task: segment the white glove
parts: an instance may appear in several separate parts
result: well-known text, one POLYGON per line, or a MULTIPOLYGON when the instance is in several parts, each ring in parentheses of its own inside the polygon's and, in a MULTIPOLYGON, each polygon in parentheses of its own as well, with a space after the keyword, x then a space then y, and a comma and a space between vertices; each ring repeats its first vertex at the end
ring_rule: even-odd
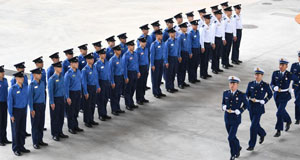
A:
POLYGON ((227 105, 223 105, 222 107, 223 111, 226 111, 227 107, 227 105))
POLYGON ((236 115, 240 115, 242 113, 237 109, 234 111, 236 115))
POLYGON ((260 104, 264 105, 265 103, 265 101, 264 100, 260 100, 260 104))
POLYGON ((289 88, 290 95, 291 94, 295 93, 293 92, 295 91, 291 88, 289 88))
POLYGON ((275 86, 274 89, 274 91, 278 91, 279 90, 278 86, 275 86))

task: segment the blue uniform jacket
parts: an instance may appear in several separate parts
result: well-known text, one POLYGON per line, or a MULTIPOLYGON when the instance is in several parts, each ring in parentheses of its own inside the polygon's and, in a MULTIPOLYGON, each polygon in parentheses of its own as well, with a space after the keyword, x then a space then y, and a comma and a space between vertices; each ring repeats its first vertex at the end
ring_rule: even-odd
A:
POLYGON ((66 73, 64 76, 65 95, 66 100, 68 97, 69 99, 69 91, 80 91, 81 89, 81 72, 78 68, 75 72, 71 67, 66 73))
POLYGON ((0 102, 7 102, 8 90, 8 83, 6 78, 3 78, 3 80, 0 80, 0 102))
POLYGON ((151 44, 150 51, 150 58, 151 66, 154 66, 154 60, 162 60, 163 58, 164 47, 164 43, 162 42, 160 42, 156 40, 157 41, 155 41, 151 44))
POLYGON ((54 97, 64 97, 65 95, 64 77, 61 73, 59 76, 57 74, 53 74, 49 79, 48 84, 48 91, 50 104, 54 104, 54 97))
POLYGON ((43 81, 39 81, 41 82, 39 83, 35 80, 33 80, 28 87, 28 102, 30 109, 31 112, 33 109, 33 104, 40 103, 46 104, 45 103, 45 86, 43 81))
POLYGON ((96 86, 97 89, 100 88, 99 85, 98 77, 98 73, 96 69, 96 67, 91 68, 88 64, 82 69, 82 84, 83 92, 86 96, 88 94, 87 85, 88 85, 96 86))
POLYGON ((110 74, 110 80, 111 84, 115 84, 114 80, 114 76, 119 76, 123 75, 124 70, 121 57, 118 58, 115 54, 110 60, 109 62, 110 74))
POLYGON ((180 50, 181 52, 181 49, 179 41, 177 38, 173 39, 171 37, 165 42, 164 53, 164 62, 165 64, 168 63, 168 57, 170 56, 179 58, 180 56, 181 58, 180 50))
POLYGON ((9 89, 8 96, 8 111, 10 116, 13 117, 13 108, 26 108, 28 104, 28 86, 23 85, 22 88, 17 84, 15 84, 9 89))
POLYGON ((127 79, 128 77, 128 71, 134 71, 139 72, 138 56, 136 52, 134 50, 132 54, 130 51, 127 51, 122 58, 122 60, 124 71, 124 78, 127 79))

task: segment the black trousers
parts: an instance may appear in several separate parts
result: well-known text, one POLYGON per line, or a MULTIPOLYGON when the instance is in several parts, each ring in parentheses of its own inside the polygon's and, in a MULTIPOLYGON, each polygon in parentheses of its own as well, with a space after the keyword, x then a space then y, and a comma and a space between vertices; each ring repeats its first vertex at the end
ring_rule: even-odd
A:
POLYGON ((237 29, 237 41, 233 41, 233 48, 231 60, 234 61, 238 61, 239 59, 239 51, 242 35, 242 29, 237 29))
POLYGON ((0 143, 3 143, 6 139, 7 141, 7 130, 6 132, 7 126, 7 102, 0 102, 0 143))
POLYGON ((192 57, 189 62, 188 71, 188 77, 189 81, 195 81, 197 78, 197 69, 199 65, 200 60, 199 62, 200 57, 199 59, 200 53, 200 48, 192 48, 192 57))
POLYGON ((155 68, 154 72, 151 68, 152 87, 153 96, 154 95, 160 95, 162 92, 160 87, 162 78, 163 66, 163 60, 154 60, 154 64, 155 68))
POLYGON ((15 153, 15 151, 19 151, 23 149, 24 149, 25 141, 26 126, 26 122, 27 108, 25 107, 23 108, 13 108, 13 112, 14 122, 11 121, 12 133, 12 149, 15 153))
POLYGON ((174 86, 175 77, 177 72, 178 66, 178 57, 172 56, 168 56, 168 63, 169 65, 167 69, 164 65, 165 73, 165 75, 166 79, 165 77, 166 82, 165 85, 166 89, 172 89, 176 88, 174 86))
POLYGON ((226 45, 224 46, 222 58, 222 64, 225 65, 229 65, 229 57, 232 45, 233 39, 233 34, 231 33, 225 33, 225 35, 226 45))
POLYGON ((210 43, 204 43, 205 52, 203 54, 201 51, 200 56, 201 56, 200 60, 201 58, 200 69, 200 76, 207 76, 208 74, 208 69, 209 55, 210 55, 212 51, 212 47, 210 43))
POLYGON ((45 104, 41 103, 35 103, 37 104, 33 104, 33 110, 35 111, 35 115, 33 118, 30 114, 31 119, 32 131, 32 138, 33 144, 39 144, 41 141, 42 143, 43 137, 44 122, 45 118, 45 104))
POLYGON ((110 100, 112 112, 120 111, 121 110, 120 105, 120 101, 121 95, 123 91, 124 81, 123 75, 115 75, 114 78, 115 88, 112 88, 111 91, 111 100, 110 100))
POLYGON ((179 85, 183 85, 185 81, 186 75, 187 69, 188 71, 189 61, 189 53, 184 51, 181 51, 181 55, 182 59, 181 63, 178 64, 177 80, 178 84, 179 85))
POLYGON ((212 49, 212 64, 211 69, 216 71, 220 69, 219 65, 220 63, 220 57, 222 57, 223 47, 223 43, 222 38, 216 37, 215 38, 215 49, 212 49))
POLYGON ((68 105, 67 103, 67 109, 66 107, 67 113, 68 127, 69 129, 73 129, 78 128, 78 121, 77 119, 80 107, 81 101, 81 91, 70 91, 69 94, 69 96, 71 100, 71 105, 68 105))
POLYGON ((107 103, 110 96, 111 92, 110 82, 107 80, 99 80, 99 83, 101 90, 100 94, 96 94, 100 97, 97 98, 98 114, 100 116, 98 117, 103 116, 107 115, 107 103))
POLYGON ((141 65, 140 67, 139 65, 139 70, 141 74, 141 76, 138 80, 137 78, 136 96, 136 101, 142 101, 146 98, 144 98, 146 89, 146 86, 148 74, 148 66, 146 65, 141 65))
POLYGON ((64 97, 54 97, 54 100, 55 108, 53 111, 50 105, 50 109, 51 127, 51 135, 54 136, 58 136, 63 133, 62 128, 63 128, 64 120, 65 106, 66 106, 64 97))
POLYGON ((89 95, 88 99, 85 99, 85 95, 84 98, 84 106, 83 121, 88 124, 92 123, 94 120, 94 116, 96 101, 96 86, 94 85, 87 85, 87 90, 89 95))
POLYGON ((130 107, 134 105, 133 96, 135 92, 137 83, 137 72, 135 71, 128 71, 128 77, 129 81, 126 85, 125 83, 125 96, 124 94, 125 100, 125 105, 130 107))

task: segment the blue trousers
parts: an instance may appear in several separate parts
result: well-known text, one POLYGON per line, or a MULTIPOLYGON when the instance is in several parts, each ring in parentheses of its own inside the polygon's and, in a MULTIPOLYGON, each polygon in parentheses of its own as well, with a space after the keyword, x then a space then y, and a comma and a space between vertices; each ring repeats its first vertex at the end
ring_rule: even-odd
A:
POLYGON ((31 119, 32 131, 32 138, 33 144, 39 144, 41 141, 42 143, 43 137, 44 122, 45 118, 45 104, 41 103, 36 103, 38 104, 33 104, 33 110, 35 111, 35 115, 34 119, 30 114, 31 119))
POLYGON ((168 68, 164 67, 165 68, 166 78, 166 83, 165 85, 166 89, 174 89, 174 85, 175 77, 177 72, 178 62, 178 57, 172 56, 168 56, 168 60, 169 66, 168 68))
POLYGON ((81 91, 70 91, 69 94, 72 104, 70 105, 67 104, 66 111, 67 109, 67 113, 68 127, 69 129, 73 129, 78 128, 78 122, 77 118, 79 111, 81 102, 81 91))
POLYGON ((181 55, 182 59, 181 63, 178 63, 178 67, 177 78, 178 85, 183 85, 185 81, 186 75, 187 69, 188 71, 189 61, 189 53, 184 51, 181 51, 181 55))
POLYGON ((110 82, 107 80, 99 80, 99 83, 101 90, 100 94, 97 95, 99 95, 97 103, 98 109, 98 113, 99 117, 102 116, 108 115, 107 114, 107 107, 106 109, 108 101, 108 100, 110 96, 110 90, 111 90, 110 86, 110 82))
POLYGON ((15 151, 19 151, 23 149, 24 149, 25 141, 26 126, 26 122, 27 108, 25 107, 23 108, 13 108, 13 115, 15 119, 15 120, 13 123, 11 120, 12 134, 12 149, 15 153, 15 151))
POLYGON ((7 141, 7 130, 6 132, 7 126, 7 102, 0 102, 0 143, 3 143, 6 139, 7 141))
POLYGON ((111 99, 110 103, 111 103, 112 112, 120 111, 121 110, 120 107, 120 98, 123 91, 124 81, 123 75, 116 75, 114 76, 115 88, 113 89, 111 89, 111 99))
POLYGON ((63 128, 64 120, 65 107, 66 105, 64 97, 54 97, 54 100, 55 108, 53 111, 50 105, 50 109, 51 127, 51 135, 54 136, 58 136, 63 133, 62 128, 63 128))
POLYGON ((239 141, 236 136, 239 125, 237 124, 230 124, 226 123, 225 126, 226 124, 226 129, 228 133, 228 140, 230 148, 231 156, 235 156, 239 151, 240 147, 240 145, 239 141))
POLYGON ((154 72, 151 68, 152 87, 152 91, 154 95, 160 95, 162 93, 160 87, 162 78, 163 66, 163 60, 154 60, 154 64, 155 68, 154 72))
POLYGON ((203 54, 201 51, 200 56, 201 56, 200 60, 201 58, 200 69, 200 76, 207 76, 208 74, 208 69, 209 55, 211 54, 212 50, 211 44, 209 43, 204 43, 205 52, 203 54))
POLYGON ((291 119, 289 115, 286 110, 286 108, 287 102, 276 102, 277 110, 276 117, 277 115, 277 120, 275 128, 277 130, 281 130, 282 132, 283 128, 284 122, 289 123, 291 123, 291 119))
POLYGON ((262 114, 254 114, 250 112, 249 111, 250 115, 251 124, 250 131, 250 139, 248 145, 249 143, 249 147, 255 147, 257 139, 257 135, 260 135, 258 136, 262 137, 266 136, 266 134, 265 130, 261 127, 260 122, 260 121, 262 114))
POLYGON ((126 85, 125 83, 125 96, 124 94, 125 100, 125 105, 128 106, 132 106, 134 105, 133 96, 135 92, 137 83, 137 72, 135 71, 128 71, 128 77, 129 81, 126 85))
POLYGON ((148 66, 146 65, 141 65, 140 67, 139 65, 139 70, 141 74, 141 77, 138 79, 137 80, 136 96, 136 100, 138 101, 142 101, 146 98, 144 98, 145 94, 147 81, 148 73, 148 66))
POLYGON ((94 85, 87 85, 87 90, 89 95, 88 99, 85 99, 85 96, 83 96, 84 98, 84 103, 83 101, 84 107, 83 119, 84 123, 85 123, 89 124, 93 122, 94 120, 94 114, 96 102, 96 86, 94 85))
POLYGON ((222 64, 225 65, 229 65, 229 57, 231 50, 233 39, 233 34, 231 33, 225 33, 225 39, 227 43, 226 44, 224 47, 223 51, 222 60, 222 64))
POLYGON ((189 62, 188 69, 188 78, 190 82, 193 81, 195 81, 197 78, 197 69, 200 63, 200 48, 192 48, 192 57, 189 62))
POLYGON ((235 41, 233 41, 233 47, 231 60, 236 61, 240 60, 239 59, 239 51, 242 35, 242 29, 237 29, 237 40, 235 41))

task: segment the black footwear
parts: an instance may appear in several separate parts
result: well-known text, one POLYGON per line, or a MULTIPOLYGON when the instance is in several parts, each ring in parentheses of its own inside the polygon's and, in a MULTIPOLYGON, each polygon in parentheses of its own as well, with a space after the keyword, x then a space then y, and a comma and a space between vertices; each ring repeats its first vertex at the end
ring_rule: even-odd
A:
POLYGON ((62 133, 58 135, 60 136, 58 137, 63 138, 69 138, 69 136, 62 133))
POLYGON ((254 147, 249 147, 245 150, 249 151, 253 151, 254 149, 254 147))
POLYGON ((77 132, 73 129, 69 129, 68 131, 72 134, 77 134, 77 132))
POLYGON ((40 141, 38 145, 43 146, 48 146, 48 143, 46 143, 42 141, 41 142, 40 141))
POLYGON ((104 116, 106 120, 112 119, 111 118, 111 117, 107 115, 104 116))
POLYGON ((233 65, 229 64, 228 63, 228 67, 233 67, 233 65))
POLYGON ((211 78, 212 76, 208 74, 207 73, 206 77, 211 78))
POLYGON ((196 79, 195 82, 202 82, 200 80, 196 79))
POLYGON ((221 69, 216 70, 219 72, 225 72, 221 69))
POLYGON ((133 111, 134 109, 132 107, 126 106, 126 109, 130 111, 133 111))
POLYGON ((230 68, 226 65, 221 66, 225 69, 229 69, 230 68))
POLYGON ((291 126, 292 122, 288 123, 286 123, 286 128, 285 126, 286 130, 285 128, 286 133, 290 128, 290 124, 291 126))
POLYGON ((43 128, 43 131, 47 131, 47 128, 43 128))
POLYGON ((119 116, 119 113, 117 112, 112 112, 113 115, 118 116, 119 116))
POLYGON ((104 121, 106 121, 106 118, 103 116, 99 116, 99 120, 104 121))
POLYGON ((36 144, 34 144, 33 147, 35 149, 40 149, 40 146, 36 144))
POLYGON ((99 123, 94 121, 93 121, 89 124, 94 125, 99 125, 99 123))
POLYGON ((296 120, 295 124, 298 125, 300 124, 300 121, 298 120, 296 120))
POLYGON ((170 90, 174 90, 172 91, 177 92, 180 90, 174 88, 170 90))
POLYGON ((20 151, 20 152, 25 153, 30 153, 30 150, 26 149, 27 148, 22 148, 20 151))
POLYGON ((143 102, 141 101, 137 101, 137 104, 142 105, 143 105, 143 102))
POLYGON ((19 151, 15 151, 14 154, 17 156, 21 156, 21 153, 19 151))
POLYGON ((144 98, 143 103, 149 103, 149 100, 145 99, 144 98))
POLYGON ((235 160, 235 156, 231 156, 230 159, 231 160, 235 160))
POLYGON ((78 127, 74 129, 76 130, 74 131, 79 132, 83 132, 84 130, 78 127))
POLYGON ((0 145, 1 146, 5 146, 6 144, 1 142, 0 145))
POLYGON ((150 87, 146 86, 146 90, 152 89, 150 87))
POLYGON ((135 109, 138 108, 140 108, 136 105, 134 103, 131 107, 135 109))
POLYGON ((259 144, 262 144, 264 141, 265 136, 261 136, 259 140, 259 144))
MULTIPOLYGON (((58 136, 54 136, 51 138, 55 141, 59 141, 60 140, 58 136)), ((70 131, 69 130, 69 132, 70 132, 70 131)))
POLYGON ((211 71, 213 72, 211 73, 218 74, 218 71, 214 70, 211 71))
POLYGON ((190 83, 195 84, 197 82, 195 81, 189 81, 190 83))
POLYGON ((178 88, 183 89, 184 89, 184 86, 182 85, 178 85, 178 88))
POLYGON ((25 135, 26 137, 30 137, 32 135, 26 132, 25 135))
POLYGON ((124 110, 120 110, 116 112, 120 114, 126 113, 125 112, 124 110))
POLYGON ((240 64, 236 61, 232 61, 233 64, 239 65, 240 64))
POLYGON ((184 81, 183 86, 186 87, 190 87, 190 85, 185 83, 184 81))
POLYGON ((276 135, 275 133, 274 137, 280 137, 281 135, 281 134, 280 130, 277 130, 276 135))
POLYGON ((242 149, 242 148, 241 146, 238 152, 235 157, 235 158, 239 158, 240 154, 240 152, 242 149))
POLYGON ((87 123, 85 123, 85 126, 89 128, 92 128, 93 126, 91 124, 87 123))
POLYGON ((6 144, 11 144, 12 142, 6 139, 2 142, 6 144))
POLYGON ((162 93, 158 96, 162 97, 166 97, 166 95, 162 93))
POLYGON ((81 109, 78 111, 81 113, 85 112, 81 109))
POLYGON ((154 95, 154 97, 160 99, 158 98, 162 98, 158 95, 154 95))
POLYGON ((244 63, 242 61, 238 60, 238 63, 244 63))
POLYGON ((200 76, 200 78, 204 79, 208 79, 207 78, 206 76, 200 76))
POLYGON ((172 93, 174 93, 174 91, 170 89, 167 89, 167 92, 172 93))

